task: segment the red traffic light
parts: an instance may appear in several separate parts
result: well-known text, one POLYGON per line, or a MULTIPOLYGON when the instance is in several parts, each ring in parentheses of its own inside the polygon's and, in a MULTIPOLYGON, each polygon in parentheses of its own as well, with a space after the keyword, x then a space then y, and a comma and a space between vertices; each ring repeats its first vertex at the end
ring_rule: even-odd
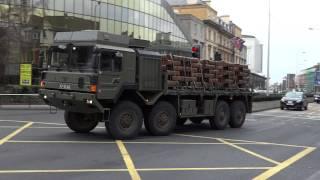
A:
POLYGON ((197 47, 192 47, 192 52, 198 52, 199 50, 199 48, 197 47))

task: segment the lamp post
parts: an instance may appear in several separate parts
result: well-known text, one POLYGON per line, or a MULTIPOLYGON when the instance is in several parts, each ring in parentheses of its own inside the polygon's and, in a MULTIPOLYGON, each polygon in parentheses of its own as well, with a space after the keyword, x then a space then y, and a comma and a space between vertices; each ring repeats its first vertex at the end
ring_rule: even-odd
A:
MULTIPOLYGON (((94 14, 93 12, 94 20, 94 30, 97 30, 97 7, 100 6, 101 2, 102 1, 97 0, 93 2, 95 3, 94 7, 94 14)), ((100 21, 101 10, 100 8, 99 11, 99 19, 100 21)))
POLYGON ((271 0, 268 0, 269 4, 269 10, 268 8, 269 13, 268 18, 268 44, 267 61, 267 84, 266 82, 267 88, 267 96, 271 95, 270 94, 270 43, 271 27, 271 0))

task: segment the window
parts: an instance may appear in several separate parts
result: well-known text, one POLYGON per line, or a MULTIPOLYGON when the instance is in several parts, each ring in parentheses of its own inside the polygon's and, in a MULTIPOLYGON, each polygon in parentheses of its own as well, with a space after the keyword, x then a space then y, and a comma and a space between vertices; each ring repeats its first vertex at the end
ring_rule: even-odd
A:
POLYGON ((103 52, 102 51, 100 60, 101 70, 104 71, 109 71, 116 72, 120 72, 122 68, 122 60, 123 54, 120 52, 103 52))
POLYGON ((91 12, 92 8, 92 1, 90 0, 84 0, 84 14, 87 15, 91 16, 94 14, 91 12))
POLYGON ((65 1, 65 11, 71 13, 73 13, 74 9, 74 1, 72 0, 69 0, 65 1))
POLYGON ((107 15, 108 9, 107 4, 103 3, 101 5, 101 17, 105 18, 109 17, 107 15))
POLYGON ((128 9, 126 8, 122 8, 122 21, 124 22, 128 22, 128 9))
POLYGON ((115 6, 115 20, 120 21, 121 21, 122 12, 120 11, 122 10, 121 7, 117 6, 115 6))
POLYGON ((109 3, 108 8, 108 12, 107 10, 108 14, 108 18, 110 19, 114 19, 115 17, 115 6, 114 5, 110 5, 109 3))
POLYGON ((76 0, 75 7, 75 13, 79 14, 83 14, 83 1, 81 0, 76 0))
POLYGON ((43 1, 41 0, 33 0, 33 7, 42 8, 43 8, 43 1))
POLYGON ((64 11, 64 1, 57 0, 59 1, 55 1, 55 10, 62 11, 64 11))

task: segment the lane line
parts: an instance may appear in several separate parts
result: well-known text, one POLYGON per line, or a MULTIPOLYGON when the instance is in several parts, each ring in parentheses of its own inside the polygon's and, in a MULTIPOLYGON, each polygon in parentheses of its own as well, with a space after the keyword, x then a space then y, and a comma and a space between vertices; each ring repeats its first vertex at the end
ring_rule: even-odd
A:
MULTIPOLYGON (((41 143, 62 143, 69 144, 67 143, 74 144, 78 144, 76 143, 83 144, 115 144, 115 142, 111 141, 112 142, 104 141, 44 141, 30 140, 32 141, 26 140, 9 140, 11 141, 7 141, 7 143, 36 143, 34 144, 41 143)), ((187 143, 179 142, 126 142, 124 141, 125 144, 147 144, 166 145, 226 145, 223 143, 195 143, 189 142, 191 143, 185 142, 187 143)), ((254 145, 258 143, 234 143, 232 144, 243 145, 254 145)))
POLYGON ((218 138, 217 140, 230 146, 242 151, 256 157, 272 163, 274 164, 278 164, 277 165, 281 163, 274 160, 267 157, 266 157, 254 152, 242 147, 236 145, 232 143, 226 141, 222 139, 218 138))
POLYGON ((309 147, 304 150, 293 156, 287 160, 281 163, 277 166, 268 170, 261 174, 255 177, 254 180, 264 180, 269 178, 273 176, 283 170, 287 168, 291 165, 297 161, 301 159, 315 150, 317 148, 311 147, 309 147))
POLYGON ((219 167, 215 168, 159 168, 141 169, 137 169, 137 171, 210 171, 227 170, 263 170, 273 168, 271 167, 224 167, 220 168, 219 167))
POLYGON ((226 141, 221 138, 216 138, 201 136, 186 135, 182 134, 175 134, 178 135, 189 137, 194 137, 198 138, 211 139, 216 140, 220 142, 225 143, 225 144, 233 147, 237 149, 247 153, 251 155, 264 160, 270 162, 274 164, 280 164, 280 162, 278 162, 267 157, 263 156, 259 154, 244 148, 236 145, 232 143, 226 141))
POLYGON ((56 125, 65 126, 65 124, 59 123, 53 123, 39 122, 27 121, 13 120, 0 120, 0 122, 12 122, 23 123, 27 123, 31 122, 35 124, 39 124, 50 125, 56 125))
MULTIPOLYGON (((47 126, 49 127, 41 126, 35 126, 33 127, 29 127, 29 129, 70 129, 67 127, 57 127, 51 126, 53 127, 47 126)), ((10 129, 8 128, 12 129, 20 127, 21 126, 0 126, 0 128, 4 128, 3 129, 7 128, 10 129)), ((105 129, 105 127, 96 127, 96 129, 105 129)))
POLYGON ((30 143, 39 144, 46 143, 51 144, 49 143, 56 144, 54 143, 69 144, 114 144, 116 143, 112 141, 108 142, 110 141, 23 141, 15 140, 6 141, 9 143, 30 143))
POLYGON ((320 120, 320 119, 316 118, 309 118, 303 117, 289 116, 283 116, 271 115, 257 114, 252 114, 252 116, 257 116, 272 117, 284 118, 295 119, 310 120, 316 120, 314 121, 319 120, 320 120))
POLYGON ((121 153, 123 159, 125 163, 130 175, 132 180, 141 180, 140 176, 137 171, 131 158, 130 155, 127 150, 124 144, 121 140, 117 140, 116 143, 121 153))
POLYGON ((15 136, 24 130, 29 127, 34 123, 30 122, 26 124, 13 132, 12 133, 5 137, 0 140, 0 146, 4 144, 4 143, 8 141, 15 136))
MULTIPOLYGON (((37 173, 78 173, 97 172, 128 172, 128 169, 78 169, 60 170, 56 169, 58 170, 0 170, 0 174, 8 174, 37 173)), ((267 170, 273 167, 217 167, 215 168, 148 168, 136 169, 137 171, 144 172, 169 171, 218 171, 239 170, 267 170)))
MULTIPOLYGON (((222 139, 230 141, 235 141, 239 142, 250 143, 260 145, 273 145, 277 146, 292 147, 303 148, 307 148, 307 146, 296 145, 282 144, 277 143, 263 142, 256 141, 242 140, 232 139, 224 138, 220 138, 222 139)), ((211 139, 216 140, 219 138, 215 137, 198 136, 194 135, 178 134, 174 134, 178 136, 189 137, 198 138, 207 139, 211 139)))
POLYGON ((0 174, 10 174, 27 173, 75 173, 80 172, 78 173, 93 172, 126 172, 129 170, 125 169, 72 169, 68 170, 0 170, 0 174))
MULTIPOLYGON (((255 143, 259 145, 269 145, 280 146, 289 147, 304 148, 308 148, 308 146, 297 145, 283 144, 278 143, 264 142, 255 141, 245 140, 238 140, 234 139, 222 138, 222 139, 230 141, 242 142, 251 143, 255 144, 255 143)), ((236 144, 235 142, 234 144, 236 144)))

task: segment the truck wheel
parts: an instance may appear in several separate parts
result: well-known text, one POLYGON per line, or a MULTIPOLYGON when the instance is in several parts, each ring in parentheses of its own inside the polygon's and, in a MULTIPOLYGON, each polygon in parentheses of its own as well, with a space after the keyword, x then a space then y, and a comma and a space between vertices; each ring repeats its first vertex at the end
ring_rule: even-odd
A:
POLYGON ((241 128, 243 125, 245 121, 246 117, 246 108, 245 104, 241 101, 236 101, 231 104, 231 118, 229 124, 231 128, 241 128))
POLYGON ((91 131, 98 125, 98 121, 94 114, 89 114, 77 113, 73 112, 65 111, 64 117, 67 125, 70 129, 78 133, 87 133, 91 131))
POLYGON ((177 118, 176 123, 177 126, 182 126, 186 123, 187 119, 185 118, 177 118))
POLYGON ((210 122, 211 127, 218 130, 222 130, 226 128, 227 127, 230 120, 230 109, 228 103, 227 103, 224 101, 219 101, 217 104, 215 114, 216 115, 212 118, 211 118, 209 122, 210 122))
POLYGON ((122 101, 112 109, 109 120, 105 124, 107 130, 110 135, 115 139, 131 139, 137 136, 142 127, 143 121, 143 114, 140 107, 134 103, 129 101, 122 101))
POLYGON ((194 124, 200 125, 202 123, 204 119, 202 118, 190 118, 190 121, 194 124))
POLYGON ((177 116, 176 111, 173 105, 167 102, 163 101, 161 101, 156 104, 152 109, 148 117, 147 122, 148 130, 152 135, 159 136, 163 136, 168 135, 175 129, 177 116))

